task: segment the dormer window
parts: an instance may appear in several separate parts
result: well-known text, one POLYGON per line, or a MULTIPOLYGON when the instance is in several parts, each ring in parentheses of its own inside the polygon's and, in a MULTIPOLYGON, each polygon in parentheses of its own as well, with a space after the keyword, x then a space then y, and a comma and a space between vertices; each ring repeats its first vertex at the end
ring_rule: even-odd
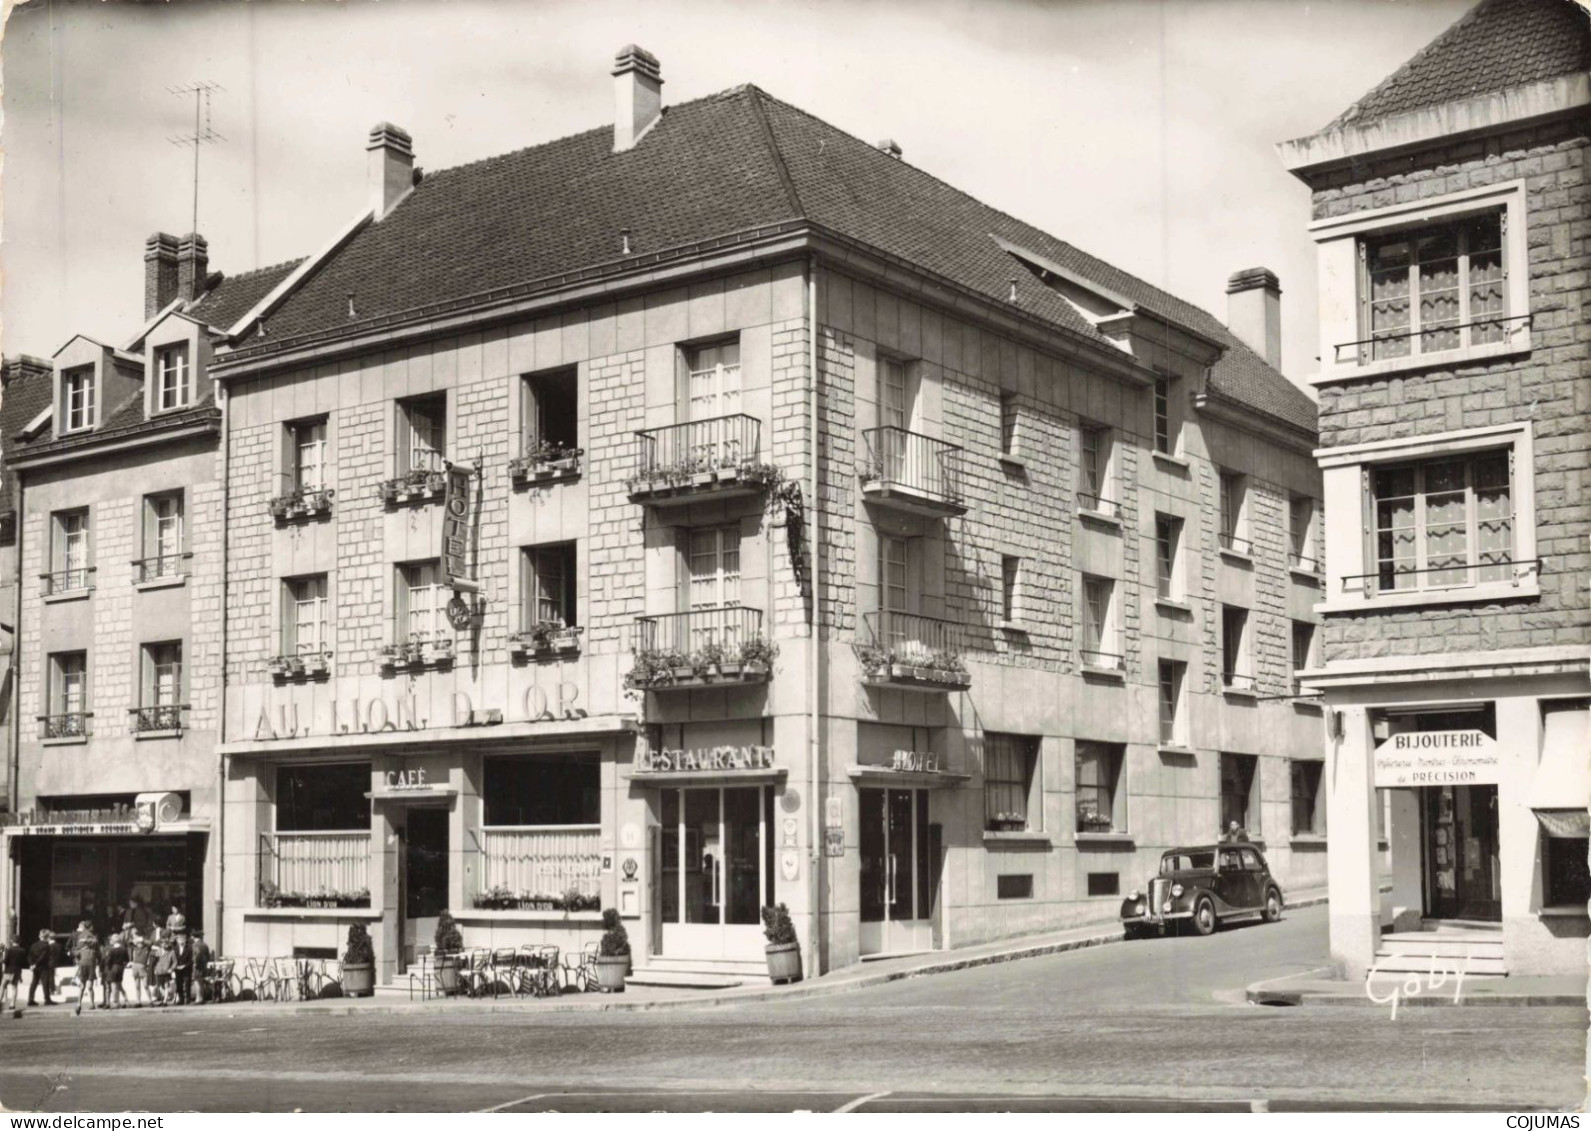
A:
POLYGON ((64 431, 70 432, 90 428, 94 425, 95 401, 95 372, 93 366, 85 366, 67 371, 63 375, 63 401, 65 409, 64 431))
POLYGON ((156 356, 157 383, 156 398, 156 410, 164 412, 185 407, 190 403, 190 373, 188 345, 184 343, 160 349, 156 356))

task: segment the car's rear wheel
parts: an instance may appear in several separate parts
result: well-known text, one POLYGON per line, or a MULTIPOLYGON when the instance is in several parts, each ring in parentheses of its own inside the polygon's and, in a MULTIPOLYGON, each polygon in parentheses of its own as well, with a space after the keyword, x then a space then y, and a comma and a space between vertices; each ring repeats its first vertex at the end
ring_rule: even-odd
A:
POLYGON ((1272 887, 1267 894, 1263 917, 1265 922, 1271 923, 1276 922, 1281 918, 1282 904, 1280 893, 1272 887))
POLYGON ((1213 933, 1216 927, 1216 918, 1213 903, 1206 897, 1201 897, 1196 903, 1192 913, 1191 922, 1194 931, 1201 936, 1207 936, 1213 933))

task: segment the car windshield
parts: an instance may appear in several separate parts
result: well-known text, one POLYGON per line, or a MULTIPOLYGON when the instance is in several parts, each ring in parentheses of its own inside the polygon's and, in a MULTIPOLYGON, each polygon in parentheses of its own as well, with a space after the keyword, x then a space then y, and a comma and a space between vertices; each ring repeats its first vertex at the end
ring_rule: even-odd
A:
POLYGON ((1160 874, 1168 876, 1178 871, 1214 868, 1214 852, 1196 852, 1194 853, 1173 853, 1163 856, 1160 869, 1160 874))

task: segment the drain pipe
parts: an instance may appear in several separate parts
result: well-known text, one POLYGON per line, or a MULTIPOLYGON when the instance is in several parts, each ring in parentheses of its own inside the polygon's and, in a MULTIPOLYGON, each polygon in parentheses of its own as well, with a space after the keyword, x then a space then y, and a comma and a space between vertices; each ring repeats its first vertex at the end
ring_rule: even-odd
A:
POLYGON ((821 865, 823 859, 819 760, 820 754, 821 653, 820 560, 821 533, 819 515, 819 459, 821 440, 819 433, 817 319, 817 256, 809 256, 806 265, 806 326, 808 337, 808 425, 812 443, 808 482, 807 506, 809 517, 808 551, 811 563, 808 581, 812 595, 810 619, 808 690, 809 725, 808 748, 809 777, 808 788, 811 888, 811 912, 809 930, 809 974, 822 973, 820 942, 823 887, 821 865))
MULTIPOLYGON (((216 401, 221 411, 220 466, 222 519, 220 526, 222 546, 220 556, 221 590, 218 702, 216 730, 216 742, 218 750, 226 743, 227 677, 229 610, 228 601, 228 545, 230 490, 230 436, 229 391, 223 382, 216 381, 216 401)), ((228 755, 218 752, 217 760, 215 837, 212 845, 216 855, 213 934, 215 954, 224 954, 225 868, 225 793, 228 763, 228 755)))
MULTIPOLYGON (((19 473, 16 478, 14 499, 15 523, 13 573, 12 650, 9 662, 11 677, 10 697, 11 721, 9 729, 10 747, 7 753, 7 792, 8 812, 15 816, 20 810, 20 743, 21 734, 20 691, 22 641, 22 590, 25 520, 23 476, 19 473)), ((5 922, 0 926, 10 930, 21 931, 19 895, 20 883, 20 863, 13 863, 10 857, 11 838, 0 838, 0 845, 5 845, 5 922)))

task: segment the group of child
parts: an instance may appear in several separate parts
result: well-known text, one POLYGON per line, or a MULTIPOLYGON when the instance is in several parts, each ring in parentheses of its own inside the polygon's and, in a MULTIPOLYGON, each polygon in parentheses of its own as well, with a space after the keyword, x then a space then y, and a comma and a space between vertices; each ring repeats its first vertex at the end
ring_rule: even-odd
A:
MULTIPOLYGON (((190 1004, 204 999, 205 979, 212 955, 200 932, 189 935, 178 916, 180 930, 160 929, 148 935, 130 926, 110 935, 103 947, 87 921, 82 922, 70 940, 70 960, 75 964, 79 991, 76 1012, 81 1013, 85 1003, 94 1010, 97 985, 99 1009, 190 1004), (131 1002, 123 983, 130 974, 132 986, 131 1002)), ((9 994, 12 1009, 20 1005, 20 976, 27 960, 18 940, 14 938, 5 946, 3 980, 0 984, 0 1009, 9 994)), ((50 1005, 50 990, 46 987, 45 1003, 50 1005)))

